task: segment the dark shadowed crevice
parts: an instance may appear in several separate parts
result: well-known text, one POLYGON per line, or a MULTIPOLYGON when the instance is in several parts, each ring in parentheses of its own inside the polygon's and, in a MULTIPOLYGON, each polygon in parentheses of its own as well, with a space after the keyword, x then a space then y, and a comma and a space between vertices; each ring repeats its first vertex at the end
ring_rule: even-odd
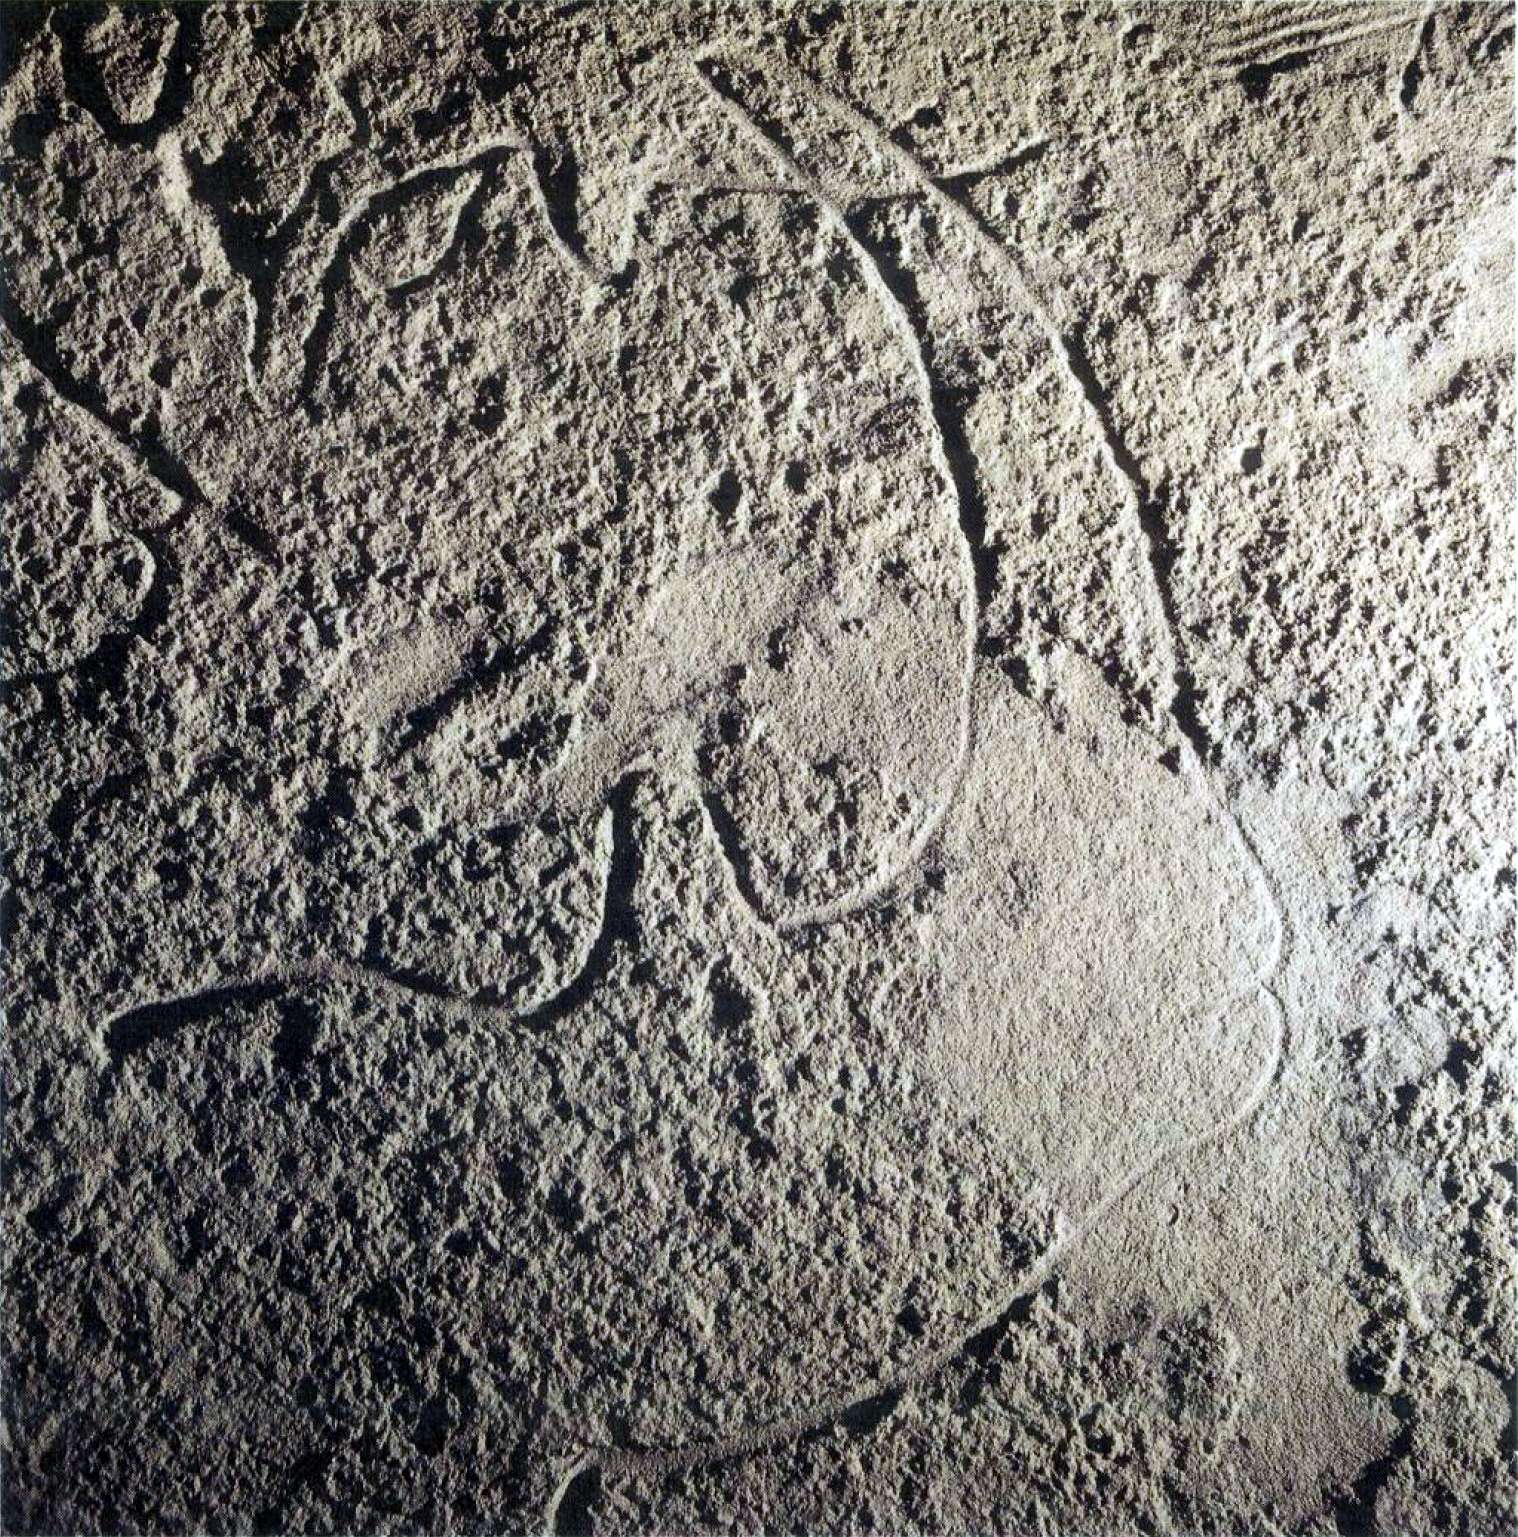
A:
POLYGON ((175 34, 165 64, 162 84, 151 114, 141 123, 125 121, 118 115, 86 43, 86 33, 107 14, 105 6, 69 3, 53 7, 49 20, 60 41, 65 81, 76 102, 90 114, 106 137, 120 148, 153 148, 164 134, 180 127, 190 104, 194 62, 198 54, 205 6, 199 3, 142 7, 176 18, 175 34))
POLYGON ((838 1424, 852 1436, 867 1436, 878 1430, 900 1405, 904 1390, 892 1387, 848 1407, 839 1417, 838 1424))
POLYGON ((970 402, 945 382, 934 338, 914 273, 899 259, 899 253, 873 237, 864 218, 851 217, 848 222, 851 235, 875 266, 884 284, 899 304, 915 332, 930 385, 929 406, 952 477, 961 533, 968 548, 973 571, 977 615, 985 613, 996 590, 997 559, 987 544, 987 509, 977 460, 964 426, 966 409, 970 402))
POLYGON ((1256 103, 1266 101, 1276 77, 1301 71, 1312 62, 1311 52, 1297 52, 1268 62, 1251 64, 1239 69, 1236 77, 1247 99, 1256 103))
POLYGON ((723 856, 732 873, 739 894, 747 905, 755 914, 768 921, 767 909, 760 897, 753 879, 752 864, 744 847, 740 829, 724 803, 714 792, 708 791, 703 796, 703 805, 723 856))
POLYGON ((276 1065, 284 1072, 295 1074, 303 1070, 313 1054, 321 1023, 319 1012, 308 999, 298 996, 290 996, 281 1001, 279 1008, 280 1026, 273 1045, 273 1054, 276 1065))
POLYGON ((186 997, 152 1003, 126 1011, 113 1019, 107 1029, 106 1045, 118 1069, 128 1057, 139 1053, 177 1032, 209 1022, 231 1007, 255 1005, 274 1000, 285 990, 281 982, 258 982, 214 988, 186 997))
POLYGON ((65 789, 59 793, 46 820, 46 824, 60 850, 67 852, 72 842, 76 828, 85 815, 125 799, 129 792, 147 779, 146 769, 140 768, 107 775, 87 791, 65 789))
POLYGON ((553 233, 578 264, 584 265, 587 261, 585 242, 580 226, 578 209, 580 174, 577 158, 567 147, 538 146, 533 150, 531 158, 532 171, 540 190, 544 209, 553 233))
POLYGON ((591 1537, 595 1530, 594 1509, 601 1496, 602 1479, 599 1466, 592 1464, 573 1473, 567 1480, 550 1515, 549 1530, 557 1537, 591 1537))
POLYGON ((1411 53, 1402 72, 1399 93, 1399 102, 1404 111, 1413 112, 1423 77, 1423 57, 1431 43, 1436 19, 1432 9, 1421 24, 1411 53))
POLYGON ((1201 764, 1213 762, 1214 747, 1199 715, 1200 694, 1193 672, 1183 664, 1180 646, 1180 630, 1173 578, 1179 552, 1170 534, 1166 491, 1150 486, 1141 465, 1117 426, 1110 397, 1098 378, 1079 329, 1061 335, 1060 340, 1068 370, 1081 389, 1100 428, 1112 464, 1133 488, 1144 549, 1174 653, 1171 696, 1167 709, 1201 764))
POLYGON ((267 367, 276 287, 289 251, 311 204, 316 200, 320 167, 307 184, 306 191, 290 214, 272 231, 266 229, 263 217, 246 207, 250 176, 230 150, 214 161, 203 161, 188 150, 184 156, 191 194, 216 224, 221 248, 230 268, 248 284, 253 310, 249 356, 255 376, 261 376, 267 367))
POLYGON ((580 971, 557 995, 518 1016, 523 1024, 539 1029, 552 1025, 584 1006, 609 974, 617 951, 635 945, 639 930, 634 898, 643 863, 633 835, 633 802, 642 774, 632 773, 623 777, 609 794, 610 846, 601 924, 580 971))

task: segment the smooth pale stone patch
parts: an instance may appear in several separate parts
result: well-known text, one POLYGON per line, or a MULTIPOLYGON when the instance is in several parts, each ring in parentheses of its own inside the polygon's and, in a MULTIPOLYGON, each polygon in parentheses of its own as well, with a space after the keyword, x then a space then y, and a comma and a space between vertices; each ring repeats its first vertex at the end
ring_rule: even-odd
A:
MULTIPOLYGON (((1250 1104, 1275 1059, 1277 1017, 1258 980, 1272 958, 1274 917, 1226 823, 1203 793, 1159 763, 1155 741, 1126 725, 1094 675, 1075 665, 1060 675, 1060 726, 991 673, 976 687, 976 755, 937 841, 876 908, 793 935, 759 917, 731 871, 723 876, 718 838, 649 830, 637 902, 640 912, 682 912, 679 926, 642 935, 642 975, 616 984, 564 1022, 566 1094, 577 1104, 618 1105, 598 1134, 630 1150, 598 1201, 605 1336, 646 1340, 642 1359, 590 1376, 568 1368, 561 1389, 584 1415, 660 1445, 737 1434, 791 1415, 812 1416, 917 1369, 1005 1304, 1040 1263, 1099 1233, 1103 1214, 1149 1168, 1224 1129, 1250 1104), (723 1055, 741 1038, 740 1062, 764 1085, 760 1158, 723 1055), (737 1022, 706 1021, 702 972, 743 994, 737 1022), (608 1053, 632 1030, 640 1049, 617 1068, 619 1093, 605 1093, 608 1053), (921 1322, 914 1336, 898 1325, 905 1304, 921 1322), (677 1087, 693 1062, 699 1087, 677 1087), (694 1220, 681 1204, 699 1191, 694 1220)), ((567 1286, 589 1282, 594 1267, 581 1257, 567 1286)))
POLYGON ((1047 1182, 1060 1210, 1078 1222, 1139 1166, 1226 1121, 1253 1089, 1271 1050, 1275 1027, 1259 991, 1275 928, 1268 902, 1226 818, 1191 780, 1162 766, 1154 740, 1122 723, 1116 702, 1085 665, 1066 666, 1060 691, 1067 710, 1061 728, 999 678, 985 676, 977 689, 976 744, 970 772, 943 834, 943 899, 917 923, 919 954, 933 978, 934 1017, 922 1044, 927 1061, 1011 1138, 1021 1160, 1047 1182))

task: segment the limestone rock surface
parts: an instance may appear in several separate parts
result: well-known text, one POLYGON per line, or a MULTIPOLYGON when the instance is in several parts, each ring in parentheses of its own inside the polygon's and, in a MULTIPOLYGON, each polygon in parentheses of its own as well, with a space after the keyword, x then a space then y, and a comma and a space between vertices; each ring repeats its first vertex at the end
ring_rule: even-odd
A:
POLYGON ((1513 7, 1488 3, 1224 4, 313 4, 7 4, 0 13, 4 866, 3 1523, 12 1532, 1482 1533, 1512 1531, 1515 1488, 1513 7))

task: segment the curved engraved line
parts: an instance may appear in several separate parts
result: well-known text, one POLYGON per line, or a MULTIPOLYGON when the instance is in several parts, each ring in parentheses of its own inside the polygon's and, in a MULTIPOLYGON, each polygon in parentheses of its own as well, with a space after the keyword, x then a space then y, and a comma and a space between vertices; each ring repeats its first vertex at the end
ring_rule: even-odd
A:
MULTIPOLYGON (((419 184, 465 171, 484 172, 502 163, 511 154, 524 152, 527 146, 511 135, 496 135, 484 137, 459 152, 426 162, 389 181, 371 183, 357 193, 336 223, 324 232, 321 243, 326 249, 318 270, 313 274, 316 305, 292 346, 303 355, 301 389, 308 399, 325 369, 334 309, 340 292, 350 281, 353 254, 352 244, 364 220, 374 211, 383 209, 389 199, 402 199, 419 184)), ((285 302, 311 291, 303 282, 285 302)))
MULTIPOLYGON (((764 151, 784 176, 790 177, 807 193, 854 252, 865 282, 905 345, 932 429, 931 444, 935 470, 960 509, 954 525, 964 592, 964 651, 960 682, 959 719, 954 761, 949 771, 946 791, 923 819, 898 863, 881 869, 845 895, 802 912, 771 919, 759 909, 761 916, 779 930, 796 930, 833 922, 859 912, 879 901, 919 861, 942 826, 962 788, 974 745, 973 689, 979 624, 976 554, 964 525, 964 493, 949 457, 921 337, 908 310, 886 280, 876 260, 855 233, 844 210, 784 146, 771 136, 732 90, 712 76, 722 65, 716 59, 700 59, 694 62, 695 74, 722 110, 764 151)), ((740 888, 750 900, 748 883, 740 880, 740 888)), ((725 839, 718 845, 729 855, 725 839)))
POLYGON ((29 318, 12 295, 9 283, 0 283, 0 320, 28 364, 49 385, 56 396, 91 419, 94 425, 132 465, 153 480, 175 511, 187 503, 210 503, 187 464, 172 452, 159 434, 150 426, 134 424, 124 412, 112 410, 101 388, 73 374, 64 360, 50 331, 29 318))
MULTIPOLYGON (((822 1414, 780 1422, 722 1446, 689 1449, 614 1449, 597 1458, 587 1454, 570 1472, 561 1489, 597 1460, 608 1467, 653 1462, 676 1466, 708 1462, 733 1452, 757 1450, 863 1407, 938 1369, 961 1353, 966 1342, 996 1325, 1006 1312, 1004 1305, 964 1334, 952 1347, 933 1353, 922 1366, 872 1385, 867 1391, 822 1414)), ((1268 1060, 1241 1108, 1217 1127, 1162 1149, 1137 1167, 1088 1213, 1077 1227, 1062 1235, 1019 1280, 1012 1301, 1040 1284, 1060 1259, 1169 1157, 1209 1145, 1255 1115, 1279 1069, 1285 1035, 1284 1017, 1278 995, 1262 983, 1261 992, 1278 1024, 1268 1060)), ((921 343, 909 317, 852 231, 843 213, 763 130, 738 102, 724 98, 713 83, 705 82, 713 93, 790 173, 801 177, 817 201, 864 260, 866 279, 906 333, 919 376, 931 395, 921 343)), ((307 980, 380 980, 412 994, 424 990, 385 973, 350 963, 330 963, 316 967, 274 972, 169 1002, 205 999, 216 993, 257 994, 268 985, 280 990, 307 980)), ((1267 891, 1278 922, 1269 974, 1280 964, 1284 930, 1281 909, 1256 850, 1222 802, 1205 771, 1199 776, 1219 805, 1267 891)), ((937 817, 920 841, 924 847, 944 818, 962 782, 973 732, 968 691, 961 719, 961 754, 955 783, 937 817)), ((776 927, 794 927, 833 920, 866 905, 873 897, 856 892, 809 915, 782 920, 776 927)), ((532 1017, 542 1005, 519 1015, 505 1005, 428 992, 460 1013, 532 1017)), ((967 672, 972 672, 976 623, 973 602, 968 625, 967 672)), ((602 933, 611 921, 610 861, 603 896, 602 933)), ((863 890, 885 890, 899 877, 900 871, 875 880, 863 890)), ((973 555, 970 551, 968 590, 973 594, 973 555)), ((116 1022, 143 1011, 137 1008, 116 1016, 116 1022)), ((935 440, 939 458, 943 458, 942 440, 935 440)))
POLYGON ((795 71, 798 89, 827 110, 832 110, 863 136, 951 221, 959 224, 988 259, 1003 270, 1075 394, 1116 488, 1130 526, 1124 549, 1133 565, 1146 631, 1158 654, 1158 666, 1171 687, 1165 708, 1184 741, 1199 759, 1208 757, 1208 745, 1194 711, 1192 674, 1182 666, 1178 620, 1167 570, 1173 556, 1160 500, 1146 480, 1141 462, 1124 441, 1112 411, 1110 400, 1098 381, 1080 340, 1080 326, 1063 326, 1017 255, 983 216, 861 108, 811 76, 795 71))
POLYGON ((106 1020, 102 1031, 108 1050, 117 1063, 185 1026, 202 1023, 233 1003, 269 1001, 304 988, 330 982, 377 986, 390 993, 429 1000, 453 1017, 510 1021, 535 1030, 553 1023, 583 1002, 605 971, 617 940, 625 933, 626 894, 630 878, 629 862, 635 858, 626 828, 632 777, 627 775, 614 790, 598 823, 596 838, 602 865, 600 916, 570 976, 560 986, 526 1004, 508 1003, 485 994, 460 995, 416 972, 370 961, 322 960, 300 966, 275 966, 202 984, 185 992, 153 998, 118 1011, 106 1020))
POLYGON ((571 1462, 563 1473, 550 1498, 544 1517, 544 1531, 551 1537, 568 1537, 571 1528, 565 1524, 565 1507, 575 1486, 588 1478, 593 1482, 599 1477, 600 1463, 593 1455, 582 1455, 571 1462))
MULTIPOLYGON (((902 1371, 875 1379, 857 1393, 812 1412, 744 1430, 721 1442, 699 1446, 585 1447, 564 1484, 594 1464, 608 1470, 693 1467, 772 1448, 809 1432, 866 1412, 958 1360, 977 1338, 1003 1325, 1012 1306, 1043 1283, 1062 1260, 1168 1161, 1211 1146, 1255 1119, 1284 1065, 1289 1042, 1286 1012, 1274 980, 1286 960, 1290 932, 1283 902, 1258 850, 1201 761, 1187 733, 1181 732, 1180 749, 1187 776, 1219 813, 1255 884, 1258 903, 1269 921, 1271 937, 1252 984, 1231 996, 1210 1015, 1215 1020, 1238 1004, 1259 998, 1274 1024, 1265 1058, 1238 1110, 1208 1130, 1161 1147, 1119 1180, 1073 1227, 1059 1236, 998 1303, 947 1345, 930 1352, 902 1371)), ((1018 260, 973 211, 942 189, 915 157, 850 103, 815 82, 808 82, 817 96, 829 102, 897 161, 933 200, 970 228, 975 238, 1013 277, 1057 357, 1069 367, 1067 346, 1018 260)), ((698 73, 711 91, 748 132, 760 138, 782 169, 815 190, 816 184, 780 146, 773 144, 740 104, 722 95, 697 63, 698 73)), ((1159 610, 1158 641, 1173 661, 1174 641, 1160 595, 1143 582, 1148 607, 1159 610)), ((839 207, 818 190, 812 194, 858 248, 839 207)), ((1124 475, 1137 513, 1137 487, 1124 475)), ((913 353, 926 373, 919 342, 913 353)), ((1103 448, 1110 462, 1113 448, 1104 436, 1103 448)), ((720 832, 708 809, 708 821, 715 835, 720 832)), ((972 633, 969 668, 974 666, 972 633)))
POLYGON ((156 530, 123 526, 118 532, 142 546, 153 568, 131 612, 117 616, 86 651, 54 667, 0 673, 0 699, 8 699, 15 691, 28 686, 48 686, 69 677, 86 681, 110 670, 119 648, 133 635, 151 643, 153 635, 168 617, 172 589, 177 585, 180 573, 156 530))
MULTIPOLYGON (((1151 641, 1160 648, 1160 665, 1174 682, 1181 671, 1175 629, 1153 561, 1141 558, 1150 538, 1142 523, 1146 492, 1136 460, 1115 441, 1115 432, 1075 366, 1068 337, 1061 331, 1021 261, 976 211, 946 190, 912 151, 896 141, 857 105, 810 76, 795 69, 796 78, 811 95, 867 137, 937 206, 964 229, 985 254, 1005 270, 1087 409, 1088 419, 1119 486, 1132 523, 1128 545, 1138 576, 1151 641)), ((1265 960, 1255 974, 1260 985, 1267 987, 1284 962, 1289 928, 1284 906, 1256 846, 1247 835, 1206 768, 1181 717, 1180 705, 1172 698, 1170 712, 1179 727, 1179 748, 1187 779, 1212 804, 1227 825, 1230 841, 1253 877, 1258 904, 1272 932, 1265 960)))
MULTIPOLYGON (((1161 665, 1174 682, 1181 673, 1176 629, 1152 554, 1146 562, 1142 553, 1150 539, 1143 517, 1148 491, 1135 458, 1116 439, 1115 430, 1075 365, 1068 337, 1061 330, 1021 261, 973 208, 946 190, 913 152, 895 140, 857 105, 810 76, 794 70, 799 82, 815 99, 834 110, 894 162, 933 203, 965 230, 985 254, 1006 271, 1086 408, 1088 420, 1120 490, 1132 524, 1128 546, 1137 574, 1151 640, 1161 649, 1161 665)), ((1172 699, 1169 712, 1178 724, 1180 758, 1187 780, 1214 808, 1225 824, 1229 840, 1253 879, 1257 906, 1271 936, 1255 972, 1257 984, 1274 1002, 1280 1027, 1277 1050, 1284 1053, 1287 1043, 1285 1012, 1273 982, 1285 963, 1292 934, 1284 902, 1255 842, 1247 833, 1198 753, 1177 698, 1172 699)))
POLYGON ((1171 1158, 1202 1150, 1247 1124, 1259 1110, 1277 1076, 1283 1060, 1284 1022, 1281 1004, 1271 990, 1257 986, 1240 990, 1207 1016, 1214 1020, 1240 1003, 1261 999, 1274 1021, 1270 1045, 1243 1101, 1233 1113, 1214 1127, 1157 1150, 1116 1183, 1082 1218, 1054 1241, 995 1304, 970 1323, 960 1327, 949 1344, 930 1350, 897 1372, 877 1377, 851 1395, 831 1401, 812 1411, 740 1430, 722 1441, 700 1445, 648 1443, 582 1447, 564 1484, 593 1466, 617 1473, 651 1469, 680 1470, 767 1451, 806 1434, 863 1417, 879 1418, 878 1409, 962 1358, 980 1337, 1004 1327, 1013 1305, 1037 1290, 1071 1251, 1086 1241, 1110 1215, 1171 1158))
POLYGON ((162 523, 152 528, 136 523, 120 526, 117 531, 141 543, 152 563, 152 572, 134 611, 106 629, 86 653, 58 667, 0 674, 0 697, 10 697, 16 689, 32 685, 46 685, 68 676, 86 680, 109 669, 113 651, 130 635, 149 642, 168 620, 172 593, 182 574, 163 534, 176 532, 197 505, 209 505, 187 466, 172 456, 152 434, 135 433, 110 410, 102 393, 70 374, 50 337, 21 313, 4 284, 0 282, 0 330, 8 331, 42 387, 51 391, 65 421, 77 419, 83 437, 96 443, 129 483, 140 476, 151 482, 168 511, 162 523))
MULTIPOLYGON (((148 425, 135 426, 124 413, 111 408, 102 389, 70 372, 50 334, 22 311, 5 283, 0 281, 0 328, 9 332, 23 358, 59 400, 93 424, 94 435, 109 444, 112 455, 153 480, 174 513, 199 505, 217 513, 224 528, 262 561, 277 568, 280 561, 263 530, 244 514, 225 506, 204 490, 187 462, 172 451, 161 434, 148 425)), ((143 538, 141 530, 133 529, 134 537, 143 538)))

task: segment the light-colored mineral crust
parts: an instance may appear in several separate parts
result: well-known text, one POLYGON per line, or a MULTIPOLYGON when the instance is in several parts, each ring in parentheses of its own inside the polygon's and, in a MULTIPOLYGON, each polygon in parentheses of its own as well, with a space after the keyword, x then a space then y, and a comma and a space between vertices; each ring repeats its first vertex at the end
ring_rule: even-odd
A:
POLYGON ((4 1530, 19 1532, 1167 1533, 1493 1535, 1514 1530, 1513 7, 1502 4, 645 4, 6 5, 0 97, 4 516, 4 1530))

